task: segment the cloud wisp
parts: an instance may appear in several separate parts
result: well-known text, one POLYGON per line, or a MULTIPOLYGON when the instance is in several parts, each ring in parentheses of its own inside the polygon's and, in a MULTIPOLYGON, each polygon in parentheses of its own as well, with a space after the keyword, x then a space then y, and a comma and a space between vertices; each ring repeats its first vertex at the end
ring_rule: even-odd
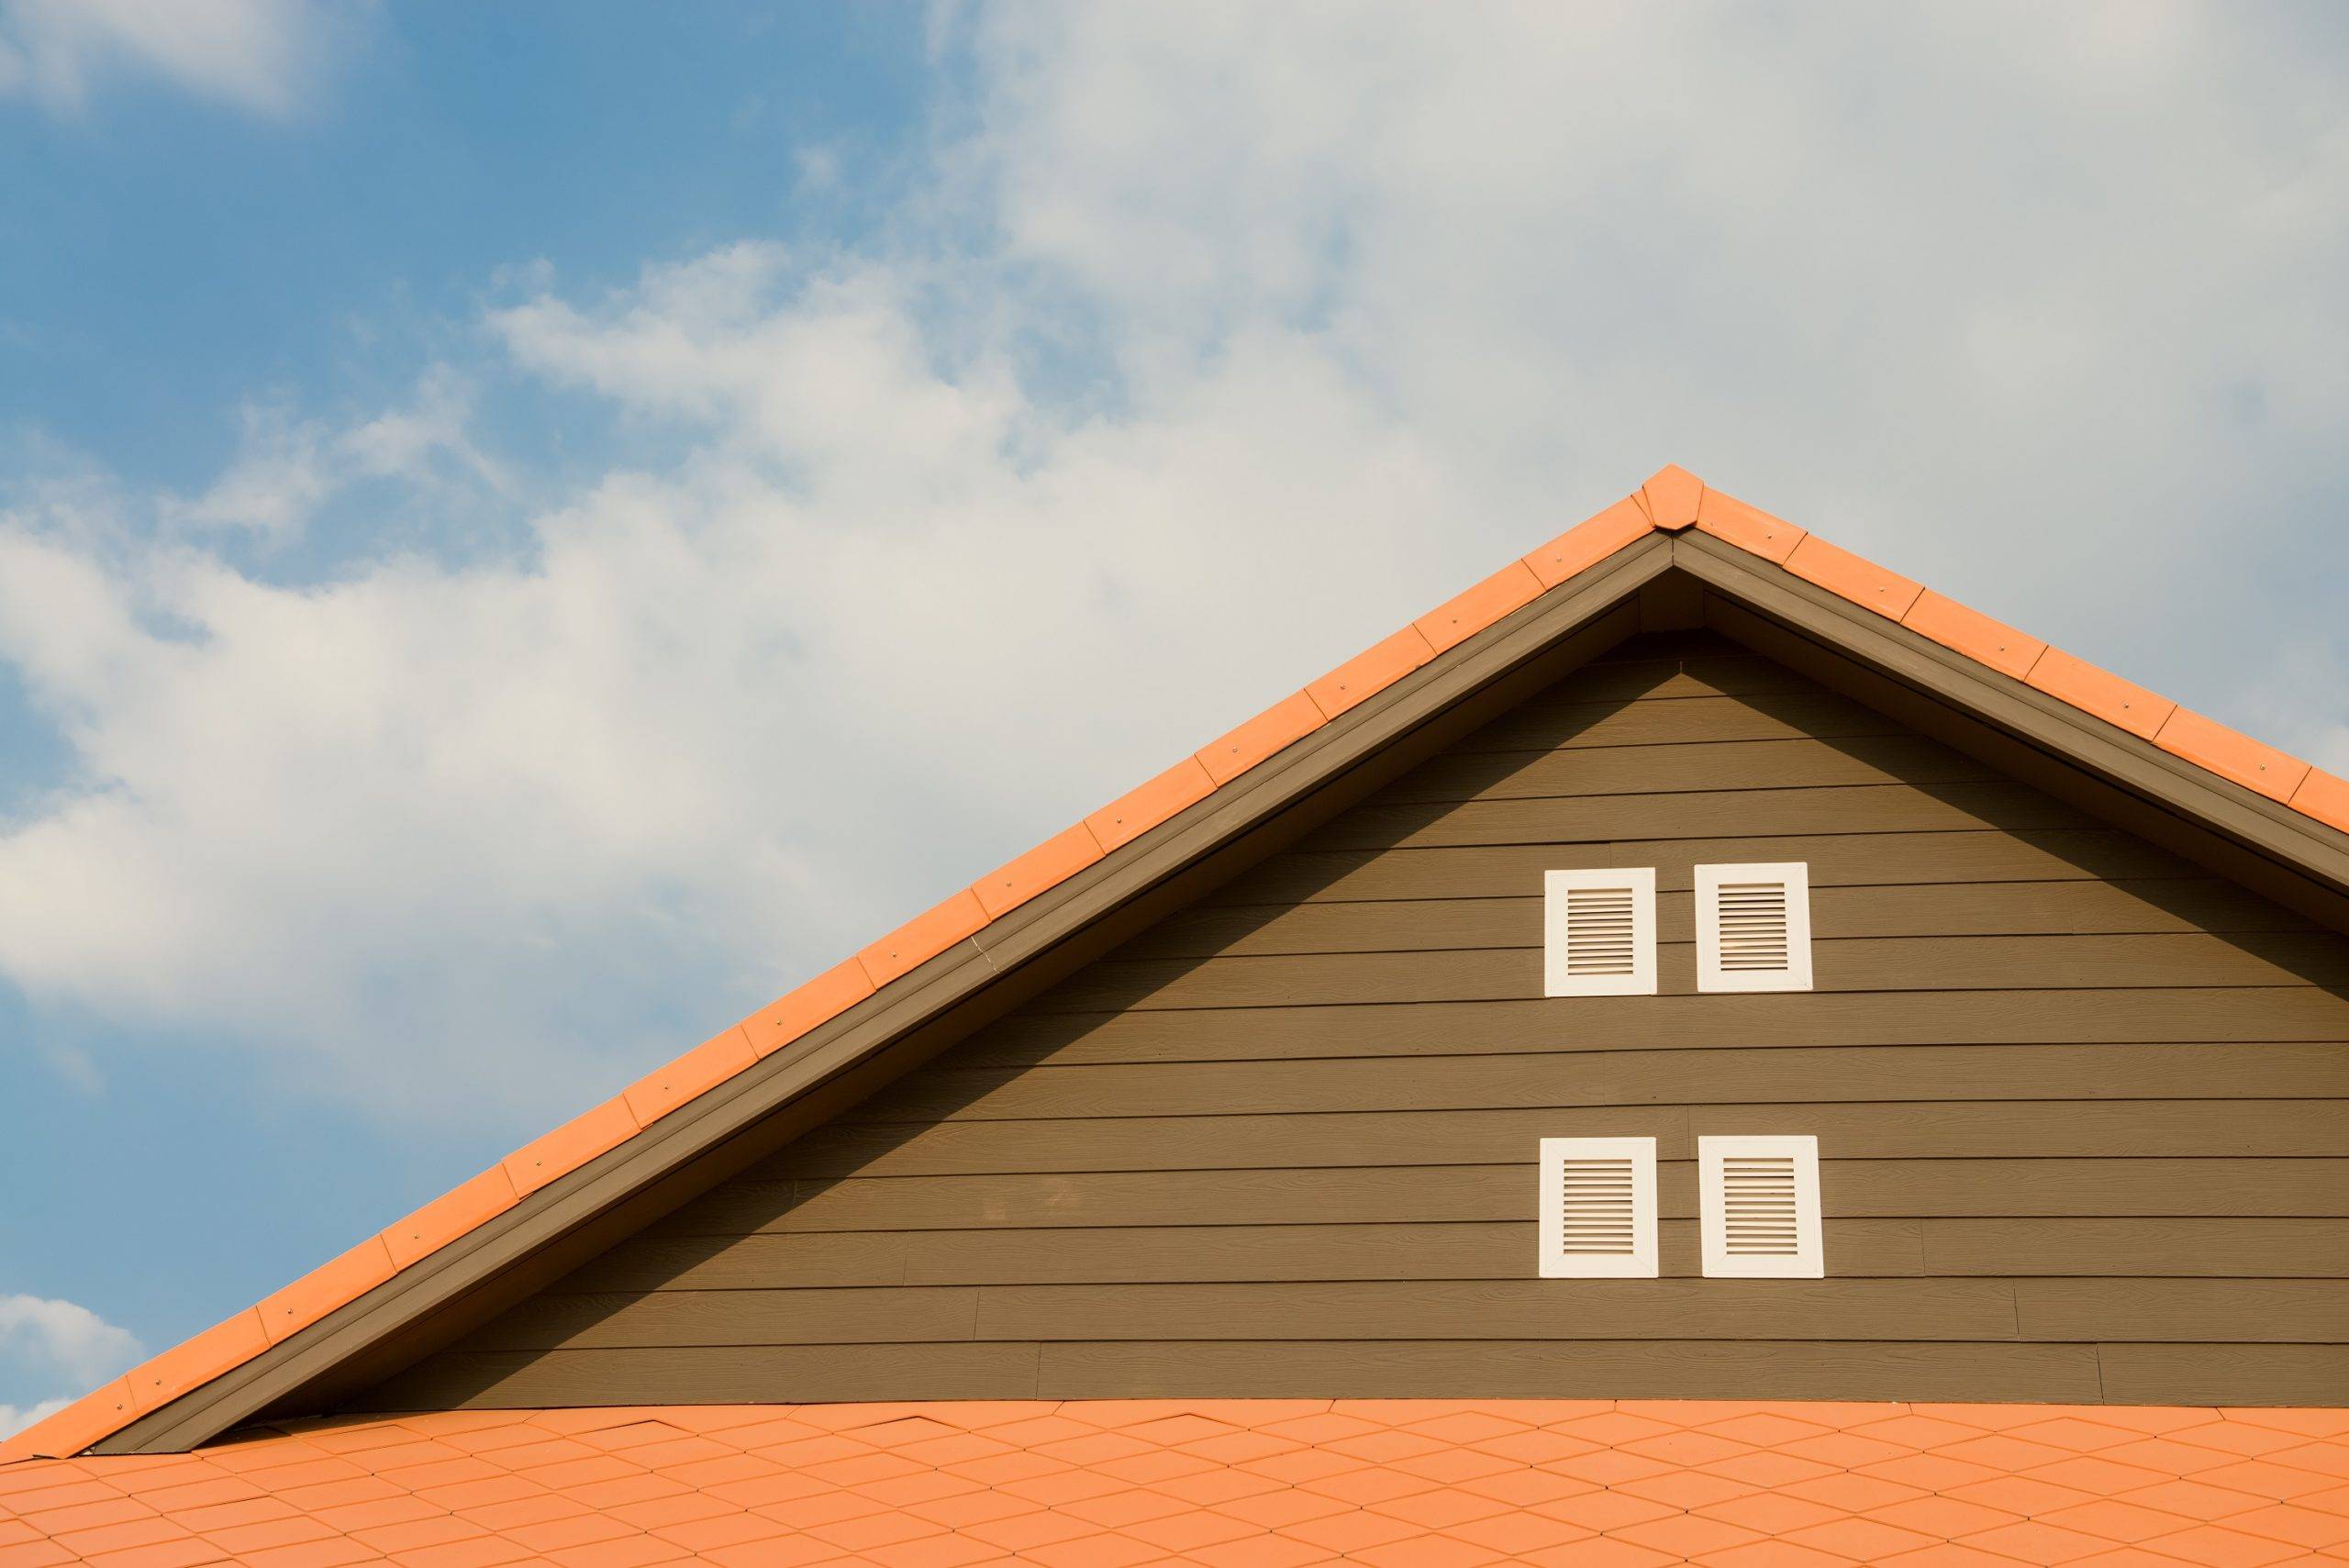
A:
POLYGON ((82 110, 101 83, 111 77, 145 75, 169 82, 185 92, 259 115, 279 117, 295 110, 330 47, 334 19, 326 6, 310 0, 0 0, 0 96, 18 93, 51 110, 82 110))

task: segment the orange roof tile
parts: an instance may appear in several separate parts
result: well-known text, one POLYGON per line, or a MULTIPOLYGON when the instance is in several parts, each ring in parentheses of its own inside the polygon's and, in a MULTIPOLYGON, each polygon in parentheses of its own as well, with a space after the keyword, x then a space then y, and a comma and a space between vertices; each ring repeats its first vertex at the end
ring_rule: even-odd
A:
POLYGON ((1195 756, 1186 759, 1087 817, 1085 823, 1107 852, 1112 852, 1212 793, 1216 784, 1195 756))
POLYGON ((1806 537, 1806 531, 1718 491, 1704 491, 1694 525, 1700 530, 1775 563, 1783 563, 1806 537))
POLYGON ((2157 745, 2177 756, 2279 802, 2288 802, 2305 779, 2310 765, 2198 714, 2181 708, 2175 710, 2154 739, 2157 745))
POLYGON ((759 1059, 745 1030, 739 1023, 645 1076, 629 1088, 621 1097, 640 1126, 647 1126, 718 1084, 726 1081, 759 1059))
POLYGON ((1417 627, 1408 627, 1308 685, 1307 694, 1326 718, 1335 718, 1435 657, 1435 651, 1417 627))
POLYGON ((1928 589, 1917 595, 1902 619, 1903 626, 2012 678, 2024 679, 2048 648, 2046 644, 1928 589))
MULTIPOLYGON (((2349 832, 2349 783, 2184 709, 1707 485, 1683 469, 1667 465, 1634 493, 1500 571, 1213 743, 724 1032, 384 1230, 376 1240, 396 1273, 514 1207, 522 1197, 618 1146, 649 1123, 786 1046, 998 918, 1237 779, 1289 745, 1591 565, 1653 533, 1694 528, 1821 587, 2327 827, 2349 832)), ((28 1455, 70 1455, 101 1440, 165 1398, 232 1367, 388 1278, 369 1242, 274 1295, 0 1445, 0 1463, 28 1455)))
POLYGON ((1464 641, 1546 591, 1542 581, 1521 560, 1508 566, 1419 618, 1415 624, 1436 651, 1441 652, 1464 641))
POLYGON ((1656 528, 1676 531, 1698 521, 1705 486, 1696 476, 1676 465, 1667 464, 1642 485, 1641 495, 1656 528))
POLYGON ((2042 654, 2027 673, 2028 684, 2110 724, 2149 740, 2154 739, 2177 706, 2173 702, 2128 683, 2052 646, 2042 654))
POLYGON ((1577 1400, 1287 1399, 693 1407, 460 1412, 285 1422, 245 1430, 188 1455, 28 1460, 0 1466, 0 1563, 636 1563, 963 1565, 1024 1560, 1071 1568, 1092 1564, 1586 1564, 1694 1562, 1712 1565, 2057 1562, 2267 1563, 2338 1557, 2349 1542, 2349 1411, 1577 1400))
POLYGON ((1921 585, 1830 543, 1814 534, 1807 534, 1788 554, 1783 563, 1788 571, 1833 593, 1897 621, 1906 615, 1922 591, 1921 585))

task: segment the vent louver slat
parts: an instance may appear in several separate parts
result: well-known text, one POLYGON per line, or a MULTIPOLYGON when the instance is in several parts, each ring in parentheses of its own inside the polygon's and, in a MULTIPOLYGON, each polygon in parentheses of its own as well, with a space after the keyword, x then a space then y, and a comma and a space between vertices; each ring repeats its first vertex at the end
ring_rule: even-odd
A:
POLYGON ((1570 973, 1580 975, 1631 975, 1636 962, 1632 889, 1627 887, 1575 889, 1569 893, 1567 902, 1567 967, 1570 973))
POLYGON ((1741 971, 1784 971, 1787 965, 1787 889, 1782 883, 1726 884, 1720 889, 1720 961, 1722 969, 1741 971))
POLYGON ((1562 1249, 1568 1253, 1629 1257, 1635 1249, 1635 1218, 1631 1162, 1627 1159, 1567 1160, 1563 1162, 1561 1174, 1562 1220, 1561 1225, 1562 1249))
POLYGON ((1790 1257, 1799 1251, 1794 1162, 1788 1157, 1727 1159, 1723 1173, 1726 1245, 1731 1255, 1790 1257))

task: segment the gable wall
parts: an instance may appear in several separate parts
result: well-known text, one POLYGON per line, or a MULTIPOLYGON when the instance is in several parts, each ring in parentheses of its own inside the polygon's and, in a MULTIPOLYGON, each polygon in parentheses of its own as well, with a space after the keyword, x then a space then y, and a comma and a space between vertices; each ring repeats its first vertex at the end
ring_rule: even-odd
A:
POLYGON ((1634 640, 747 1174, 723 1185, 368 1397, 372 1407, 1151 1395, 1534 1395, 2349 1404, 2349 943, 1721 640, 1675 634, 1634 640), (1694 1139, 1713 1132, 1815 1132, 1821 1143, 1828 1278, 1815 1282, 1696 1278, 1694 1139), (1535 1140, 1583 1133, 1660 1139, 1664 1279, 1548 1282, 1532 1277, 1535 1140), (1810 863, 1818 990, 1792 995, 1695 995, 1690 870, 1698 862, 1788 859, 1810 863), (1662 996, 1541 998, 1541 872, 1574 865, 1658 868, 1662 996))

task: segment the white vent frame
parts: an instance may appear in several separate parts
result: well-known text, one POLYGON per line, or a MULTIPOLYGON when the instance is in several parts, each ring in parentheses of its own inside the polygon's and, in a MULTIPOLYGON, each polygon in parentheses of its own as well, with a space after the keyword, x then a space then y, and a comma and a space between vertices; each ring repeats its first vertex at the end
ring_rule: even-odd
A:
POLYGON ((1808 862, 1753 862, 1695 866, 1698 988, 1702 993, 1809 992, 1814 988, 1808 862), (1723 968, 1722 956, 1722 894, 1725 886, 1775 883, 1784 886, 1787 962, 1783 969, 1723 968))
POLYGON ((1653 867, 1546 871, 1544 877, 1544 995, 1564 996, 1655 995, 1657 990, 1655 872, 1653 867), (1569 951, 1573 894, 1611 890, 1628 892, 1631 919, 1631 968, 1622 973, 1573 973, 1569 951))
POLYGON ((1822 1213, 1819 1178, 1818 1139, 1813 1135, 1727 1135, 1698 1138, 1698 1174, 1702 1271, 1706 1277, 1749 1278, 1825 1278, 1822 1213), (1747 1159, 1789 1160, 1792 1167, 1795 1246, 1791 1252, 1776 1254, 1732 1253, 1728 1233, 1727 1170, 1730 1162, 1747 1159))
POLYGON ((1542 1138, 1538 1165, 1540 1179, 1538 1266, 1541 1278, 1658 1278, 1657 1141, 1654 1138, 1625 1137, 1598 1138, 1542 1138), (1569 1252, 1564 1246, 1564 1182, 1566 1167, 1571 1161, 1625 1161, 1630 1174, 1631 1250, 1616 1253, 1569 1252))

